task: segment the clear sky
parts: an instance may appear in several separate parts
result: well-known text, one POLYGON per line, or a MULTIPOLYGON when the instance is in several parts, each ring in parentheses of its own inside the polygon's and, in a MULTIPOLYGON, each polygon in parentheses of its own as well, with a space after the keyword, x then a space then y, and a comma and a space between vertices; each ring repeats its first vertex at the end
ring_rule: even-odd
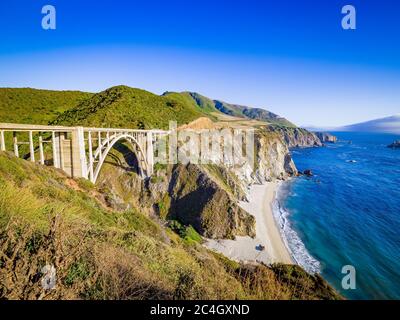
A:
POLYGON ((396 0, 296 0, 268 1, 242 0, 158 0, 107 0, 63 0, 1 0, 0 8, 0 87, 30 87, 50 89, 73 89, 95 92, 120 84, 141 88, 160 94, 165 91, 195 91, 207 96, 229 102, 265 108, 279 114, 300 125, 332 126, 348 124, 400 113, 400 1, 396 0), (343 30, 341 26, 341 8, 348 3, 354 5, 357 11, 357 30, 343 30), (54 5, 57 11, 57 30, 43 30, 41 26, 41 7, 47 4, 54 5))

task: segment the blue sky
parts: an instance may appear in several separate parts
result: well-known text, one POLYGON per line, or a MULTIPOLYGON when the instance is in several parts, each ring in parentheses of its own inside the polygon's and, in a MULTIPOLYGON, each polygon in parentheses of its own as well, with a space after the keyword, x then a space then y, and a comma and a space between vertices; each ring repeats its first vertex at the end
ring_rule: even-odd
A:
POLYGON ((165 91, 196 91, 210 97, 236 103, 265 108, 284 116, 300 125, 337 126, 400 113, 400 3, 395 0, 339 1, 335 0, 273 1, 174 0, 170 1, 109 1, 48 0, 44 1, 14 0, 2 0, 0 4, 0 87, 31 87, 51 89, 73 89, 96 92, 111 86, 121 84, 142 88, 159 94, 165 91), (348 3, 354 5, 357 11, 357 30, 342 30, 341 25, 341 8, 348 3), (41 7, 47 4, 53 4, 57 11, 57 29, 44 31, 41 27, 41 7))

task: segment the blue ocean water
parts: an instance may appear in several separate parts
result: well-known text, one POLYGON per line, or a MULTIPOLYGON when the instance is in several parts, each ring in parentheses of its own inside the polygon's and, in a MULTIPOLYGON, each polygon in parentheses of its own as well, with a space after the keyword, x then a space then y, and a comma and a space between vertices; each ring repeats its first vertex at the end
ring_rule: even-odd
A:
POLYGON ((312 169, 314 176, 310 178, 300 177, 283 184, 279 190, 276 214, 292 254, 297 261, 311 271, 319 271, 325 279, 348 299, 400 299, 400 149, 395 150, 385 147, 400 136, 385 134, 353 133, 334 133, 339 139, 338 144, 330 144, 323 148, 296 149, 291 151, 298 170, 312 169), (343 290, 341 284, 343 276, 341 272, 344 265, 353 265, 356 271, 356 290, 343 290))

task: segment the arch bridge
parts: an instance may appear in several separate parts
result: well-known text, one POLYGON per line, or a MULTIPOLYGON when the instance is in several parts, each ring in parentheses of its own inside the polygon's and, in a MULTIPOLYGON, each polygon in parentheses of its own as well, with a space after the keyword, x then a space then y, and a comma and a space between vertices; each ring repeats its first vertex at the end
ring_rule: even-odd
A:
POLYGON ((157 140, 169 134, 169 131, 155 130, 115 129, 103 128, 52 126, 0 123, 0 151, 7 151, 8 147, 14 152, 15 156, 20 157, 22 147, 26 149, 25 159, 45 165, 50 165, 61 169, 72 177, 79 177, 87 179, 95 184, 108 153, 118 141, 125 141, 129 143, 138 160, 139 172, 143 178, 153 175, 154 157, 154 145, 157 140))

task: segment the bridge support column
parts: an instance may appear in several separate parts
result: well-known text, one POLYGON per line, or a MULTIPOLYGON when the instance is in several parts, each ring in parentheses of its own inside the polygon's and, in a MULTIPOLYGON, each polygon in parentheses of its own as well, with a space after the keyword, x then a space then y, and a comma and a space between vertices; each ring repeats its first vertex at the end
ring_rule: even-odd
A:
POLYGON ((4 130, 0 131, 0 151, 6 151, 5 140, 4 135, 4 131, 2 131, 4 130))
POLYGON ((60 150, 59 137, 58 139, 59 133, 57 132, 52 131, 52 144, 53 160, 53 164, 55 168, 60 168, 60 150))
POLYGON ((148 132, 147 135, 147 154, 148 172, 148 176, 152 175, 153 174, 154 164, 154 157, 153 138, 153 134, 152 132, 148 132))
POLYGON ((13 141, 14 149, 14 153, 16 157, 19 157, 18 141, 18 140, 16 132, 13 132, 13 141))
POLYGON ((30 156, 30 160, 31 162, 35 162, 34 146, 33 137, 33 132, 31 131, 29 131, 29 144, 30 156))
POLYGON ((81 177, 84 178, 88 178, 87 167, 87 162, 86 158, 85 147, 84 134, 83 127, 75 127, 72 132, 71 139, 71 145, 72 151, 71 149, 72 159, 72 177, 77 178, 81 177))
POLYGON ((45 163, 44 151, 43 146, 43 138, 40 132, 39 139, 39 152, 40 160, 40 164, 44 165, 45 163))

